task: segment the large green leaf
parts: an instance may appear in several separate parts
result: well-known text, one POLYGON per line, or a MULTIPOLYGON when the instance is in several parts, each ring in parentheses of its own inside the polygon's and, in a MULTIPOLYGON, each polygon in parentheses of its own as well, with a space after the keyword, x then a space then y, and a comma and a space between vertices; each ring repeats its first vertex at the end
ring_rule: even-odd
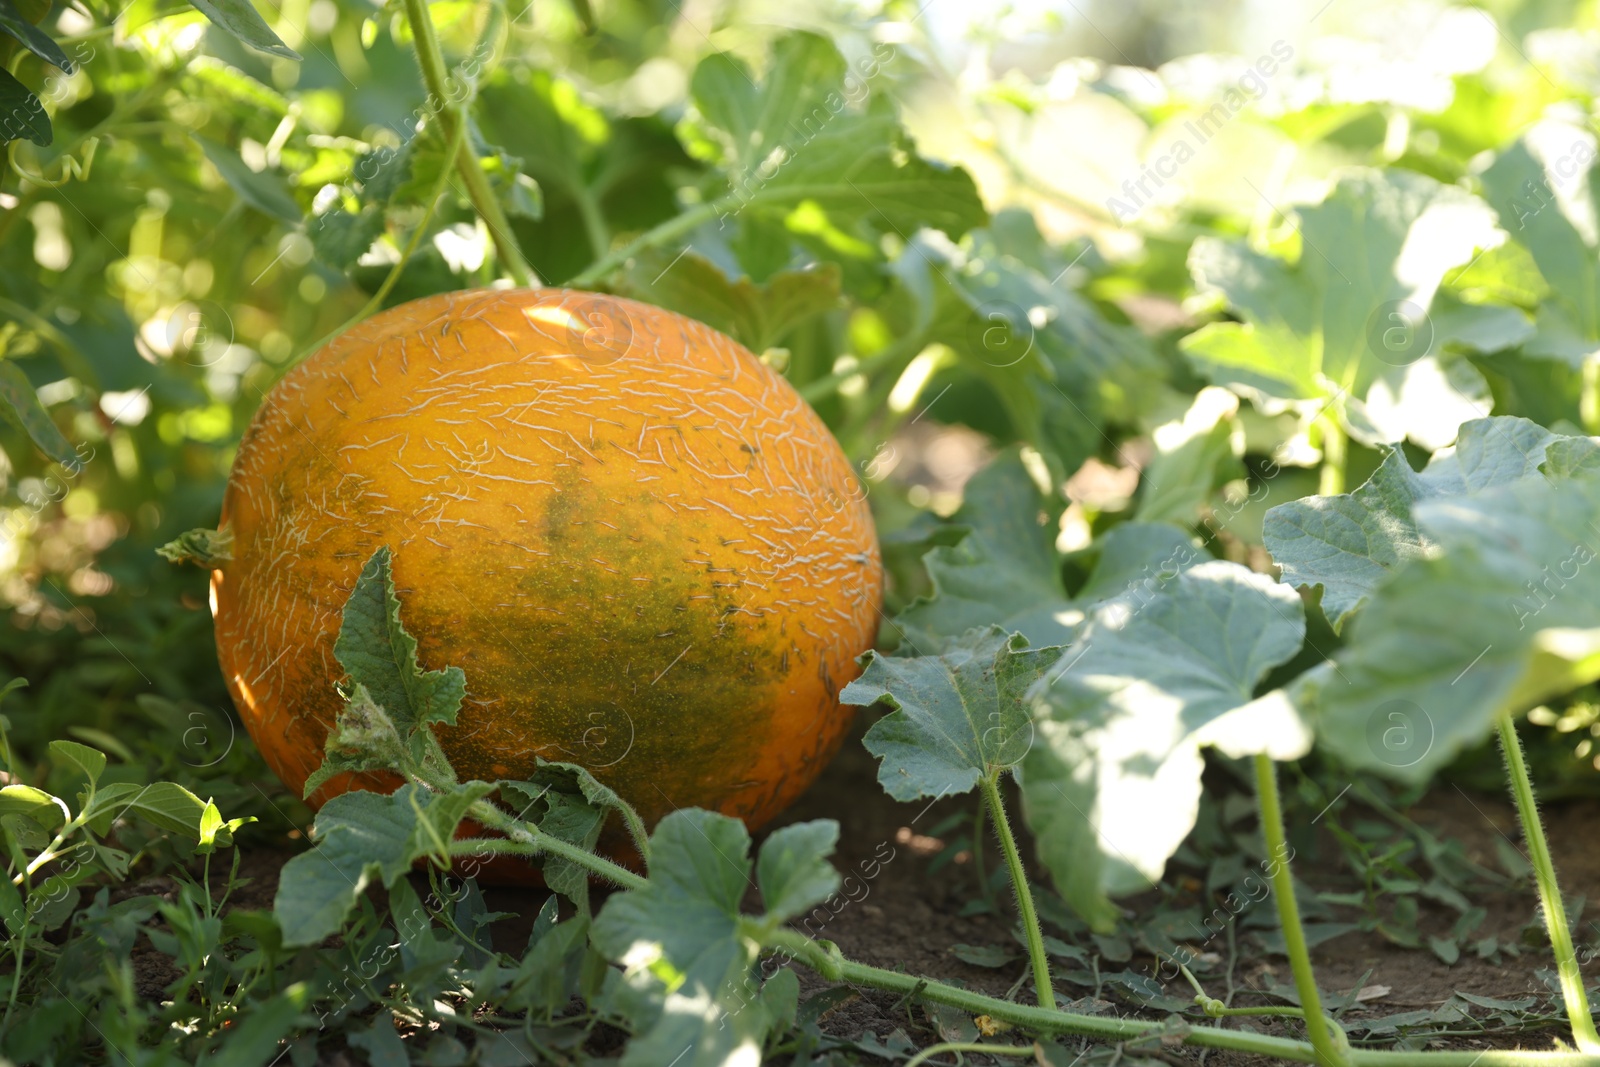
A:
POLYGON ((97 782, 107 763, 106 755, 99 750, 79 743, 64 739, 50 742, 49 749, 51 756, 59 762, 75 768, 87 778, 92 787, 97 782))
POLYGON ((744 276, 733 280, 711 261, 693 252, 673 253, 665 251, 637 256, 619 280, 619 293, 680 312, 734 337, 757 354, 777 344, 800 323, 840 305, 840 272, 831 264, 802 270, 781 270, 759 284, 744 276))
POLYGON ((870 752, 881 760, 878 781, 893 798, 904 801, 968 792, 985 777, 1016 765, 1031 744, 1032 724, 1025 696, 1044 670, 1059 657, 1060 648, 1028 649, 1026 639, 995 626, 971 631, 935 656, 885 657, 869 651, 862 676, 845 688, 841 701, 863 706, 881 702, 895 710, 872 725, 863 741, 870 752))
MULTIPOLYGON (((1321 203, 1297 208, 1301 249, 1294 263, 1212 237, 1195 241, 1189 265, 1199 288, 1220 294, 1243 321, 1211 323, 1183 339, 1180 346, 1197 368, 1215 382, 1250 395, 1305 402, 1311 413, 1331 405, 1353 435, 1369 443, 1397 440, 1412 432, 1411 419, 1425 418, 1441 396, 1463 391, 1472 406, 1488 395, 1480 374, 1468 365, 1448 366, 1428 315, 1443 275, 1498 239, 1488 207, 1464 191, 1413 172, 1360 170, 1344 174, 1321 203), (1411 392, 1426 394, 1405 407, 1403 394, 1414 376, 1411 392), (1381 416, 1366 409, 1375 403, 1384 409, 1381 416)), ((1456 421, 1471 416, 1474 407, 1465 406, 1456 421)))
POLYGON ((777 40, 760 82, 741 59, 726 53, 711 54, 699 63, 689 86, 696 113, 683 126, 692 151, 726 168, 733 213, 752 207, 788 209, 806 200, 818 204, 841 229, 854 229, 857 223, 908 238, 923 227, 933 227, 957 236, 984 222, 986 215, 971 178, 963 170, 938 165, 920 157, 909 142, 888 99, 871 91, 870 80, 847 74, 845 63, 832 43, 811 33, 793 33, 777 40))
POLYGON ((1540 477, 1549 447, 1563 441, 1565 450, 1594 448, 1589 439, 1563 437, 1521 418, 1496 417, 1464 423, 1456 447, 1436 455, 1422 473, 1413 471, 1401 451, 1392 451, 1369 480, 1353 493, 1334 496, 1314 496, 1275 507, 1265 515, 1264 543, 1282 569, 1284 581, 1297 586, 1321 586, 1323 611, 1337 630, 1396 567, 1426 554, 1432 544, 1414 522, 1413 509, 1419 501, 1540 477))
POLYGON ((1067 900, 1088 920, 1103 927, 1115 918, 1108 896, 1141 890, 1161 875, 1166 862, 1195 824, 1201 794, 1202 748, 1212 744, 1232 757, 1265 752, 1277 759, 1295 758, 1310 749, 1310 731, 1280 691, 1254 700, 1254 690, 1269 670, 1298 653, 1306 630, 1300 598, 1284 586, 1235 564, 1212 560, 1144 589, 1109 600, 1095 609, 1083 630, 1036 686, 1036 738, 1019 768, 1025 812, 1041 857, 1067 900))
POLYGON ((0 145, 19 136, 39 146, 49 146, 53 141, 53 128, 48 114, 37 96, 25 85, 4 69, 0 67, 0 114, 6 115, 6 121, 0 127, 0 145))
POLYGON ((934 592, 910 605, 894 619, 910 653, 928 654, 973 629, 993 625, 1024 633, 1035 645, 1059 644, 1069 635, 1078 615, 1057 622, 1056 615, 1070 607, 1062 582, 1060 560, 1054 548, 1054 532, 1037 518, 1045 509, 1045 500, 1015 451, 1005 452, 972 477, 965 487, 963 505, 952 520, 970 531, 958 544, 934 547, 923 558, 934 592))
POLYGON ((52 829, 56 828, 67 820, 68 816, 64 802, 38 788, 21 784, 10 784, 0 787, 0 817, 11 815, 24 815, 52 829))
POLYGON ((90 811, 91 819, 109 815, 115 818, 138 817, 161 829, 199 842, 209 832, 213 845, 225 846, 231 843, 231 831, 226 824, 220 828, 205 825, 209 804, 183 786, 170 782, 158 782, 141 786, 126 782, 107 785, 96 791, 90 811))
POLYGON ((1047 504, 1015 450, 997 457, 966 484, 963 503, 951 522, 969 531, 959 543, 934 547, 923 558, 934 592, 913 602, 893 620, 902 635, 902 654, 931 655, 973 629, 994 626, 1024 635, 1035 648, 1069 642, 1083 620, 1085 610, 1096 601, 1121 594, 1164 573, 1173 573, 1208 558, 1187 533, 1173 525, 1133 522, 1114 527, 1098 541, 1099 560, 1076 598, 1066 594, 1047 504))
POLYGON ((731 184, 737 189, 762 179, 763 168, 780 166, 795 152, 797 139, 814 135, 817 128, 834 118, 829 103, 830 94, 838 100, 846 70, 845 60, 827 39, 811 33, 794 33, 778 39, 773 48, 765 78, 759 87, 745 62, 728 53, 717 53, 704 58, 695 69, 689 88, 702 120, 697 132, 718 143, 731 184))
POLYGON ((956 246, 931 234, 914 239, 894 266, 898 280, 922 304, 917 318, 930 324, 930 338, 953 347, 968 368, 996 392, 1019 437, 1035 445, 1051 464, 1054 475, 1064 478, 1108 443, 1106 425, 1115 419, 1128 420, 1138 408, 1145 383, 1158 367, 1148 342, 1132 328, 1108 321, 1088 299, 1009 251, 1021 243, 1028 227, 1010 220, 1004 233, 978 229, 956 246))
POLYGON ((286 45, 266 23, 248 0, 190 0, 191 4, 214 24, 247 46, 268 54, 299 61, 301 55, 286 45))
POLYGON ((417 813, 412 801, 420 789, 408 783, 391 796, 364 791, 347 792, 331 799, 318 813, 311 836, 317 847, 292 858, 281 871, 273 910, 287 946, 314 944, 337 932, 365 889, 375 879, 386 886, 403 876, 421 854, 415 836, 417 813))
POLYGON ((70 75, 75 69, 74 65, 57 43, 46 33, 23 16, 11 0, 0 0, 0 29, 18 41, 33 54, 70 75))
MULTIPOLYGON (((739 820, 695 808, 671 813, 660 822, 651 838, 651 877, 646 887, 613 894, 595 920, 592 939, 601 952, 624 968, 637 1002, 634 1015, 636 1030, 622 1061, 627 1067, 717 1067, 732 1062, 758 1062, 763 1039, 777 1020, 762 997, 751 995, 759 945, 742 931, 739 905, 750 880, 749 834, 739 820)), ((838 836, 835 824, 801 823, 772 833, 761 852, 760 881, 767 914, 760 921, 772 927, 809 909, 836 892, 840 879, 826 861, 838 836)))
POLYGON ((40 402, 34 388, 21 368, 11 360, 0 360, 0 410, 25 430, 37 448, 50 458, 74 473, 80 472, 84 464, 70 443, 59 430, 40 402))
POLYGON ((839 824, 832 820, 814 820, 787 826, 771 834, 762 847, 757 861, 757 881, 768 916, 783 921, 799 916, 837 891, 840 885, 840 876, 825 859, 834 853, 839 835, 839 824))
MULTIPOLYGON (((1594 214, 1600 203, 1592 165, 1576 173, 1561 173, 1557 168, 1570 169, 1571 159, 1556 158, 1538 158, 1526 138, 1500 154, 1482 176, 1484 192, 1509 236, 1527 249, 1565 312, 1552 320, 1547 312, 1542 316, 1541 333, 1547 335, 1545 345, 1530 345, 1530 352, 1572 356, 1575 363, 1600 348, 1600 252, 1594 233, 1594 214), (1565 331, 1578 343, 1576 347, 1550 347, 1551 335, 1565 331), (1581 226, 1572 216, 1588 214, 1581 226)), ((1573 129, 1569 146, 1588 134, 1573 129)))
MULTIPOLYGON (((1549 451, 1562 454, 1561 468, 1582 470, 1571 478, 1529 477, 1476 492, 1419 501, 1412 514, 1417 528, 1431 545, 1428 557, 1413 561, 1380 586, 1350 628, 1349 643, 1308 681, 1297 701, 1314 720, 1320 742, 1349 764, 1420 782, 1491 732, 1498 714, 1520 711, 1600 676, 1600 526, 1600 475, 1571 462, 1576 450, 1555 443, 1549 451)), ((1591 464, 1596 450, 1585 440, 1591 464)))
POLYGON ((405 630, 400 618, 400 603, 392 580, 389 548, 382 547, 367 561, 344 608, 341 629, 335 644, 335 655, 353 684, 363 686, 405 738, 433 724, 453 725, 465 694, 465 674, 458 666, 426 671, 418 664, 416 640, 405 630))

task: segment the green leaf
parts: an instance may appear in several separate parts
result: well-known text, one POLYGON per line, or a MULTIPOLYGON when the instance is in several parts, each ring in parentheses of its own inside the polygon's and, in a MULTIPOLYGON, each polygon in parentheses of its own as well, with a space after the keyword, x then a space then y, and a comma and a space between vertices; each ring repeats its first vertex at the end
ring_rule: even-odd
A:
POLYGON ((1107 896, 1141 890, 1160 877, 1167 861, 1194 825, 1201 797, 1202 748, 1211 744, 1233 757, 1266 751, 1276 759, 1296 758, 1309 749, 1311 733, 1279 691, 1253 700, 1254 690, 1268 671, 1299 651, 1305 630, 1300 598, 1285 586, 1230 562, 1202 563, 1144 589, 1104 602, 1036 687, 1035 741, 1019 767, 1025 815, 1035 834, 1039 854, 1066 899, 1090 922, 1105 928, 1116 916, 1107 896))
POLYGON ((281 118, 290 113, 291 104, 283 94, 244 72, 211 56, 201 55, 189 60, 184 73, 206 88, 250 108, 269 112, 281 118))
MULTIPOLYGON (((1358 170, 1343 175, 1322 203, 1297 208, 1302 247, 1295 263, 1211 237, 1195 241, 1188 261, 1198 288, 1221 295, 1244 321, 1211 323, 1181 340, 1180 348, 1203 375, 1242 394, 1308 402, 1308 414, 1331 404, 1353 436, 1369 445, 1395 440, 1413 431, 1405 418, 1378 418, 1364 409, 1400 395, 1408 376, 1444 377, 1429 312, 1443 275, 1498 241, 1488 207, 1462 190, 1409 171, 1358 170)), ((1475 369, 1463 366, 1450 372, 1473 391, 1487 391, 1475 369)))
POLYGON ((316 847, 291 859, 282 869, 273 911, 282 930, 286 948, 314 944, 338 932, 356 902, 374 878, 387 887, 403 876, 423 853, 415 835, 416 814, 411 797, 419 788, 410 784, 387 796, 361 790, 332 797, 318 813, 311 835, 316 847))
POLYGON ((800 990, 798 976, 792 968, 782 967, 762 985, 761 996, 762 1004, 772 1022, 773 1033, 780 1035, 793 1026, 798 1015, 800 990))
MULTIPOLYGON (((208 804, 183 786, 169 782, 158 782, 143 786, 131 786, 119 783, 122 788, 105 787, 98 792, 90 809, 91 818, 109 813, 118 818, 134 815, 169 833, 177 833, 197 842, 202 841, 202 829, 208 804)), ((215 844, 225 846, 231 843, 231 832, 225 825, 215 831, 212 839, 215 844)))
MULTIPOLYGON (((1575 332, 1588 341, 1590 352, 1600 345, 1600 251, 1594 243, 1593 214, 1600 205, 1587 174, 1564 175, 1546 167, 1526 138, 1504 151, 1482 175, 1484 193, 1507 233, 1530 253, 1558 299, 1568 309, 1575 332), (1574 216, 1588 215, 1582 227, 1574 223, 1574 216), (1567 187, 1576 187, 1575 195, 1563 195, 1567 187)), ((1574 140, 1585 135, 1574 127, 1571 132, 1574 140)))
MULTIPOLYGON (((497 143, 509 145, 523 158, 528 175, 574 199, 596 195, 599 190, 591 189, 589 176, 603 146, 607 145, 613 132, 605 113, 585 102, 579 86, 547 71, 522 69, 496 71, 482 92, 479 114, 487 135, 497 143)), ((609 176, 606 168, 597 176, 603 183, 609 176)))
POLYGON ((51 754, 57 761, 76 767, 88 778, 91 785, 97 783, 100 775, 104 771, 107 760, 105 754, 96 749, 68 740, 51 741, 48 747, 51 754))
MULTIPOLYGON (((637 821, 638 815, 613 790, 599 782, 587 769, 575 764, 540 760, 534 776, 527 782, 500 782, 499 787, 504 799, 515 808, 514 814, 520 820, 534 823, 542 831, 587 850, 595 849, 608 813, 614 809, 637 821)), ((586 870, 560 857, 546 856, 543 861, 546 884, 553 890, 566 896, 586 913, 588 906, 589 875, 586 870)))
POLYGON ((1134 518, 1135 522, 1194 523, 1199 507, 1210 498, 1219 467, 1234 458, 1234 440, 1238 436, 1238 398, 1223 390, 1211 387, 1201 390, 1182 418, 1157 427, 1152 435, 1157 453, 1141 472, 1140 495, 1134 518))
POLYGON ((36 56, 70 75, 76 68, 57 43, 20 13, 11 0, 0 0, 0 29, 15 39, 36 56))
POLYGON ((31 786, 14 784, 0 787, 0 816, 16 814, 28 817, 42 826, 52 830, 61 826, 68 818, 64 803, 46 792, 31 786))
POLYGON ((912 652, 928 655, 973 629, 993 624, 1025 634, 1030 642, 1042 646, 1064 642, 1077 618, 1058 623, 1056 616, 1069 607, 1050 526, 1036 520, 1046 503, 1015 450, 1008 450, 976 474, 965 487, 963 503, 952 522, 969 527, 969 534, 954 546, 935 546, 923 559, 935 592, 912 603, 894 619, 912 652))
POLYGON ((1444 291, 1437 296, 1430 315, 1437 342, 1441 345, 1451 345, 1476 354, 1491 354, 1514 348, 1527 342, 1535 333, 1535 323, 1519 308, 1495 304, 1460 303, 1444 291))
MULTIPOLYGON (((292 227, 302 223, 302 212, 283 181, 275 174, 265 171, 257 172, 249 168, 234 150, 200 136, 193 136, 203 153, 226 182, 247 205, 292 227)), ((236 5, 248 7, 248 0, 232 0, 236 5)), ((205 0, 192 0, 198 6, 205 0)))
MULTIPOLYGON (((361 184, 361 198, 365 207, 383 208, 399 194, 400 190, 414 179, 413 170, 422 137, 408 139, 398 147, 383 146, 363 155, 354 165, 353 174, 361 184)), ((443 147, 437 149, 442 164, 443 147)))
POLYGON ((439 869, 446 870, 452 866, 450 847, 459 826, 474 803, 493 792, 495 788, 494 784, 478 781, 463 783, 444 793, 433 795, 424 806, 417 793, 412 795, 412 803, 417 815, 415 827, 417 849, 429 856, 439 869))
POLYGON ((980 377, 997 393, 1019 437, 1035 445, 1051 464, 1053 475, 1061 480, 1104 447, 1108 422, 1130 418, 1143 381, 1160 372, 1148 342, 1133 328, 1108 322, 1088 299, 1006 251, 994 233, 978 229, 956 246, 931 234, 915 237, 894 267, 901 282, 932 306, 918 313, 934 323, 930 337, 954 347, 965 367, 980 377))
POLYGON ((771 834, 763 845, 757 862, 757 880, 768 917, 784 921, 800 915, 837 892, 841 881, 838 872, 826 861, 835 851, 839 834, 839 824, 832 820, 813 820, 783 827, 771 834))
POLYGON ((590 919, 582 914, 558 924, 554 921, 560 898, 550 897, 535 922, 534 930, 529 939, 529 948, 513 976, 505 1001, 507 1007, 556 1014, 569 1004, 578 984, 574 972, 586 954, 590 919))
POLYGON ((390 718, 402 738, 410 738, 434 724, 453 725, 465 692, 465 674, 458 666, 425 672, 418 663, 415 639, 405 630, 400 617, 400 603, 391 576, 389 548, 383 546, 370 557, 345 605, 340 632, 335 644, 335 655, 353 684, 363 686, 390 718))
POLYGON ((549 761, 538 758, 538 768, 533 783, 552 786, 570 793, 576 791, 586 801, 597 808, 627 813, 633 811, 632 807, 613 790, 599 781, 586 767, 569 762, 549 761))
POLYGON ((1600 476, 1587 471, 1570 478, 1532 477, 1465 494, 1421 501, 1412 517, 1431 547, 1430 556, 1412 562, 1375 590, 1335 660, 1310 673, 1296 692, 1296 702, 1316 723, 1320 742, 1346 764, 1420 782, 1491 732, 1500 713, 1518 712, 1600 677, 1600 524, 1600 476))
POLYGON ((721 146, 720 155, 735 188, 755 180, 765 165, 783 162, 796 138, 806 133, 804 122, 821 123, 832 117, 826 99, 841 88, 847 65, 835 47, 823 37, 809 33, 794 33, 776 40, 764 82, 758 87, 750 69, 740 59, 728 53, 711 54, 698 64, 691 79, 690 92, 703 121, 698 131, 721 146))
POLYGON ((1198 288, 1220 292, 1244 321, 1209 324, 1181 339, 1180 348, 1211 379, 1234 388, 1247 387, 1272 396, 1306 400, 1322 394, 1313 339, 1321 326, 1317 320, 1314 280, 1274 257, 1219 238, 1204 236, 1193 242, 1188 266, 1198 288))
POLYGON ((1068 597, 1061 578, 1061 558, 1054 548, 1055 526, 1046 502, 1014 449, 1001 454, 966 483, 963 503, 950 524, 969 530, 961 542, 933 547, 923 558, 934 592, 913 602, 893 620, 903 639, 901 652, 930 656, 971 630, 991 626, 1023 634, 1036 648, 1070 642, 1090 605, 1168 573, 1173 573, 1208 558, 1184 531, 1167 524, 1127 523, 1112 528, 1098 542, 1099 560, 1077 597, 1068 597))
POLYGON ((60 432, 38 399, 36 392, 23 371, 14 361, 0 359, 0 412, 22 428, 41 452, 74 474, 83 470, 83 462, 73 447, 60 432))
POLYGON ((10 937, 15 938, 21 936, 28 923, 28 914, 21 895, 9 876, 0 877, 0 920, 10 937))
POLYGON ((742 60, 723 52, 702 59, 691 79, 690 94, 696 110, 683 131, 692 151, 727 168, 730 194, 739 202, 729 213, 752 208, 789 208, 806 200, 817 204, 844 230, 859 224, 908 236, 927 226, 958 236, 987 218, 972 179, 962 170, 934 164, 915 154, 887 99, 870 91, 870 78, 846 81, 844 61, 830 41, 809 33, 793 33, 778 40, 759 84, 742 60))
POLYGON ((349 271, 385 230, 385 214, 381 207, 367 206, 359 213, 352 213, 339 209, 332 209, 317 217, 307 228, 318 259, 339 270, 349 271))
POLYGON ((697 254, 660 251, 638 256, 619 279, 619 293, 679 312, 728 334, 758 354, 782 341, 797 325, 840 304, 840 274, 837 266, 827 265, 800 270, 782 270, 758 285, 746 276, 731 280, 717 265, 697 254))
POLYGON ((891 796, 902 801, 968 792, 986 777, 1017 764, 1033 741, 1033 726, 1025 696, 1044 671, 1060 657, 1060 648, 1028 649, 1026 638, 992 627, 970 632, 935 655, 903 658, 866 653, 863 674, 844 689, 840 699, 847 704, 870 705, 880 701, 896 710, 875 722, 864 738, 865 745, 881 762, 877 780, 891 796))
POLYGON ((248 0, 190 0, 191 4, 214 24, 247 46, 265 53, 294 60, 302 59, 298 53, 288 47, 270 28, 248 0))
POLYGON ((959 959, 974 966, 989 968, 998 968, 1007 966, 1017 958, 1017 953, 1005 946, 995 945, 976 946, 964 944, 955 944, 949 951, 959 959))
POLYGON ((204 853, 212 851, 216 845, 217 834, 226 827, 220 812, 213 800, 208 800, 201 815, 198 830, 198 851, 204 853))
POLYGON ((1109 598, 1155 589, 1157 583, 1210 558, 1186 532, 1164 523, 1129 522, 1114 527, 1099 538, 1093 548, 1098 554, 1092 571, 1074 600, 1084 609, 1109 598))
POLYGON ((233 535, 230 529, 217 530, 206 528, 200 528, 187 531, 155 550, 158 555, 172 563, 191 563, 210 570, 233 558, 233 535))
MULTIPOLYGON (((635 1034, 621 1062, 628 1067, 705 1067, 760 1058, 762 1043, 777 1021, 755 978, 758 944, 742 933, 738 905, 750 881, 749 834, 739 820, 695 808, 671 813, 661 821, 651 839, 651 876, 647 887, 612 894, 594 923, 593 941, 603 954, 626 969, 627 1001, 635 1006, 635 1034)), ((773 834, 780 853, 769 861, 763 849, 763 890, 773 911, 764 921, 771 924, 814 907, 838 885, 820 873, 838 831, 829 834, 813 824, 803 824, 773 834)))
POLYGON ((1413 471, 1401 451, 1392 451, 1368 481, 1351 494, 1309 497, 1270 509, 1264 519, 1263 536, 1266 547, 1283 570, 1283 582, 1298 586, 1322 586, 1322 608, 1337 631, 1394 569, 1427 553, 1432 544, 1412 520, 1417 502, 1540 477, 1549 447, 1561 442, 1569 443, 1557 454, 1579 464, 1599 452, 1587 439, 1562 437, 1522 418, 1498 417, 1464 422, 1454 449, 1436 456, 1421 474, 1413 471))
POLYGON ((357 683, 338 713, 334 727, 325 739, 323 763, 308 777, 301 796, 308 799, 327 781, 340 774, 392 770, 405 764, 410 757, 410 746, 402 737, 388 713, 373 701, 365 686, 357 683))

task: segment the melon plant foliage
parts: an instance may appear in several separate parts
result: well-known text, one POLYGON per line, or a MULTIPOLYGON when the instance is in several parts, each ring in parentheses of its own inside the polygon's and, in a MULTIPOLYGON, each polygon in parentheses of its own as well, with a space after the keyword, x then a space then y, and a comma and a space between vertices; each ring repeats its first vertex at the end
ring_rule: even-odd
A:
MULTIPOLYGON (((1306 941, 1351 932, 1289 869, 1313 825, 1365 856, 1362 826, 1338 824, 1344 787, 1386 815, 1444 775, 1479 774, 1498 745, 1523 832, 1532 885, 1553 960, 1543 1001, 1463 1000, 1499 1014, 1480 1066, 1600 1062, 1581 958, 1534 803, 1536 787, 1593 792, 1597 762, 1541 724, 1593 718, 1600 671, 1600 204, 1593 25, 1527 30, 1538 11, 1455 11, 1499 31, 1498 53, 1427 75, 1428 100, 1307 48, 1237 109, 1206 161, 1145 195, 1164 139, 1227 99, 1236 56, 1146 71, 1085 59, 1036 76, 972 61, 956 77, 922 6, 893 0, 869 14, 788 12, 792 26, 612 2, 255 5, 0 1, 0 482, 0 590, 14 625, 0 627, 0 852, 0 1057, 17 1064, 425 1064, 620 1063, 633 1067, 901 1061, 956 1052, 1104 1065, 1207 1048, 1292 1063, 1459 1063, 1428 1049, 1462 1014, 1362 1026, 1359 1003, 1319 986, 1306 941), (954 946, 954 960, 1014 972, 1009 994, 859 960, 810 921, 844 906, 840 821, 794 821, 756 839, 737 818, 685 808, 649 826, 584 756, 463 781, 439 742, 473 694, 473 649, 422 657, 390 544, 348 564, 353 577, 324 691, 343 709, 305 793, 347 774, 363 785, 312 810, 273 778, 231 711, 212 642, 204 574, 236 549, 216 515, 242 427, 287 370, 348 327, 402 301, 469 288, 537 285, 614 293, 689 316, 731 336, 795 386, 856 465, 891 577, 878 645, 838 687, 889 800, 950 813, 950 835, 1005 863, 974 884, 970 909, 1000 920, 1016 944, 954 946), (1205 990, 1210 927, 1143 920, 1134 903, 1194 892, 1208 910, 1257 870, 1271 900, 1244 932, 1290 965, 1259 1029, 1205 990), (526 944, 507 945, 479 878, 512 866, 543 879, 526 944), (875 996, 917 1036, 843 1033, 827 1016, 849 998, 875 996)), ((1404 871, 1362 929, 1420 949, 1419 898, 1460 913, 1426 945, 1443 964, 1510 951, 1473 933, 1486 916, 1446 880, 1404 871)), ((574 344, 645 343, 621 323, 584 322, 574 344)), ((1411 824, 1432 872, 1475 866, 1411 824)))

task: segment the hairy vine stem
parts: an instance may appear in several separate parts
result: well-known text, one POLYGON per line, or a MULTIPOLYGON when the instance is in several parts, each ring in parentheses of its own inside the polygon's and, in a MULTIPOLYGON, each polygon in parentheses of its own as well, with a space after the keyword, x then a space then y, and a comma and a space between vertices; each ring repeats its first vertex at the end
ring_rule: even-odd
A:
MULTIPOLYGON (((1006 861, 1015 892, 1020 919, 1027 942, 1038 1002, 1043 1008, 1054 1008, 1056 1004, 1048 960, 1044 947, 1041 928, 1016 841, 1012 832, 999 788, 997 775, 991 773, 983 777, 980 784, 989 814, 1006 861)), ((975 842, 974 849, 981 848, 981 842, 975 842)))
POLYGON ((1556 962, 1563 998, 1576 1045, 1585 1052, 1600 1053, 1600 1040, 1587 998, 1548 844, 1543 829, 1531 781, 1511 714, 1501 714, 1497 723, 1499 738, 1508 769, 1508 775, 1530 856, 1541 906, 1556 962))
MULTIPOLYGON (((502 207, 470 146, 464 146, 455 152, 455 163, 466 185, 469 198, 488 229, 502 264, 519 287, 538 285, 536 276, 521 252, 502 207)), ((446 71, 441 50, 427 6, 427 0, 405 0, 405 7, 419 64, 430 101, 437 106, 437 115, 447 140, 454 141, 457 126, 469 122, 468 116, 449 101, 446 71)))
POLYGON ((1269 756, 1260 753, 1254 760, 1260 817, 1268 854, 1267 859, 1283 936, 1300 1000, 1308 1037, 1317 1054, 1317 1062, 1325 1067, 1342 1067, 1348 1062, 1342 1041, 1336 1041, 1323 1011, 1295 896, 1275 764, 1269 756))
POLYGON ((641 251, 666 243, 721 215, 741 201, 731 194, 717 200, 703 203, 663 222, 622 247, 603 255, 583 271, 563 284, 576 288, 583 288, 600 281, 641 251))
POLYGON ((1345 493, 1348 438, 1336 415, 1330 411, 1325 413, 1314 423, 1319 432, 1323 458, 1320 467, 1319 493, 1323 495, 1337 495, 1345 493))

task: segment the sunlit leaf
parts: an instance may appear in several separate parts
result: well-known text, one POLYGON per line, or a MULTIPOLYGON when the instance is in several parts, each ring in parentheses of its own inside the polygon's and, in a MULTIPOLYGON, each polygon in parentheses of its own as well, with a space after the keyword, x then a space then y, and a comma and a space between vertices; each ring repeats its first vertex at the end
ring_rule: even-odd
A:
POLYGON ((1413 512, 1417 502, 1540 477, 1549 447, 1557 442, 1588 443, 1588 439, 1562 437, 1524 419, 1501 417, 1466 422, 1453 449, 1437 455, 1423 472, 1414 472, 1402 452, 1391 452, 1367 483, 1348 495, 1310 497, 1272 508, 1264 523, 1264 543, 1283 570, 1283 580, 1293 585, 1323 586, 1322 608, 1337 630, 1389 574, 1405 562, 1425 556, 1432 543, 1414 522, 1413 512))
MULTIPOLYGON (((738 820, 697 809, 674 811, 661 821, 651 838, 652 874, 647 887, 612 894, 594 923, 593 938, 600 951, 627 970, 639 1027, 621 1062, 632 1067, 654 1067, 666 1063, 709 1066, 759 1058, 762 1041, 774 1023, 754 972, 759 946, 740 930, 739 904, 751 877, 748 832, 738 820)), ((803 823, 779 830, 770 837, 762 852, 761 880, 767 923, 781 922, 816 905, 837 890, 838 876, 826 862, 838 836, 835 824, 803 823)))
POLYGON ((1255 699, 1254 690, 1269 670, 1297 653, 1306 632, 1300 598, 1281 584, 1231 563, 1213 560, 1157 583, 1146 595, 1127 594, 1105 602, 1036 686, 1036 738, 1019 768, 1026 816, 1042 859, 1067 900, 1089 921, 1104 928, 1115 915, 1107 897, 1139 890, 1157 879, 1197 819, 1201 794, 1202 748, 1211 744, 1233 757, 1266 751, 1276 759, 1293 759, 1309 750, 1312 735, 1293 706, 1278 693, 1255 699))
POLYGON ((288 47, 266 24, 249 0, 190 0, 191 4, 217 26, 246 45, 264 53, 294 60, 302 59, 299 53, 288 47))

